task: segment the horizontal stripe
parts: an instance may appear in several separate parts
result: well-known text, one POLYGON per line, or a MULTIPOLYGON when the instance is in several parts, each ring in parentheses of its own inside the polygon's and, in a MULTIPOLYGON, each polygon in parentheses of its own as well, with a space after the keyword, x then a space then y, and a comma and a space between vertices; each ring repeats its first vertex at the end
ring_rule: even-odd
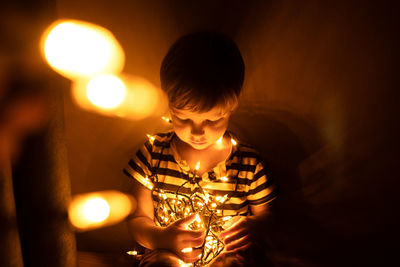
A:
POLYGON ((152 153, 152 148, 153 150, 152 146, 149 141, 146 141, 144 145, 144 148, 146 149, 142 149, 143 154, 146 155, 151 155, 152 153))
MULTIPOLYGON (((250 201, 246 200, 240 203, 227 203, 216 205, 218 206, 214 209, 228 210, 232 210, 236 211, 241 209, 246 206, 248 206, 249 202, 250 201)), ((165 200, 154 193, 152 197, 155 203, 161 203, 162 200, 165 200)), ((189 203, 188 199, 187 199, 183 198, 188 201, 188 206, 189 204, 189 203)))
POLYGON ((172 132, 169 132, 165 133, 159 133, 156 135, 163 138, 164 137, 169 137, 174 133, 172 132))
POLYGON ((137 158, 146 166, 148 170, 151 170, 152 169, 150 164, 146 158, 143 154, 142 150, 138 150, 136 154, 137 158))
MULTIPOLYGON (((249 201, 260 199, 266 196, 267 195, 271 194, 273 190, 273 188, 269 187, 267 188, 260 189, 257 193, 256 193, 249 195, 248 196, 248 200, 251 200, 249 201)), ((260 185, 260 187, 263 187, 263 185, 260 185)))
POLYGON ((128 163, 128 164, 131 168, 134 172, 135 171, 144 177, 146 176, 146 175, 143 170, 143 169, 138 166, 133 160, 130 160, 128 163))
POLYGON ((189 179, 187 174, 181 172, 177 170, 174 170, 166 168, 159 167, 154 170, 154 174, 161 175, 172 176, 178 178, 182 177, 182 178, 187 180, 189 179))
POLYGON ((154 139, 153 145, 155 146, 166 147, 170 147, 170 143, 165 141, 160 141, 156 139, 155 141, 154 139))
POLYGON ((123 169, 123 173, 129 177, 131 178, 135 178, 130 174, 132 173, 129 172, 125 169, 123 169))
POLYGON ((277 197, 276 191, 273 191, 272 193, 260 199, 255 200, 251 201, 249 201, 249 204, 252 205, 259 205, 271 202, 273 200, 277 197))
POLYGON ((173 156, 174 155, 167 154, 153 153, 152 156, 153 159, 159 160, 172 162, 176 162, 173 156))
MULTIPOLYGON (((166 192, 174 193, 178 193, 189 194, 200 191, 199 187, 194 188, 191 192, 190 184, 189 182, 184 185, 184 186, 172 184, 163 183, 159 183, 155 182, 154 185, 158 188, 162 189, 166 192)), ((244 191, 221 190, 215 189, 211 189, 204 187, 203 186, 203 190, 205 190, 209 193, 214 195, 218 195, 222 196, 227 194, 231 197, 243 197, 248 195, 248 193, 244 191)))
MULTIPOLYGON (((242 162, 234 162, 239 160, 239 158, 234 158, 227 162, 232 169, 247 171, 251 171, 254 172, 255 165, 253 164, 243 164, 243 162, 247 162, 251 161, 252 160, 256 160, 256 158, 252 157, 253 158, 246 157, 242 157, 241 160, 242 162)), ((159 152, 154 152, 154 150, 151 154, 153 159, 161 160, 163 161, 176 162, 172 154, 162 154, 159 152)))
POLYGON ((232 169, 240 171, 244 171, 253 172, 255 171, 256 166, 250 165, 246 165, 238 163, 233 163, 231 164, 226 166, 227 171, 228 170, 232 169))

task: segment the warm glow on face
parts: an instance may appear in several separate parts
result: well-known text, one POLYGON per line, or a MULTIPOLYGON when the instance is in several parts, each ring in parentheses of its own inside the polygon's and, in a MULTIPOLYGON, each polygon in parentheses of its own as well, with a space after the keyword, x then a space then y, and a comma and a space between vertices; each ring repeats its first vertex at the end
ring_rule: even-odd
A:
POLYGON ((122 48, 111 32, 104 28, 97 25, 81 21, 73 20, 68 20, 64 21, 59 21, 53 24, 45 33, 43 39, 43 52, 46 59, 52 68, 61 74, 69 78, 73 78, 85 76, 92 76, 104 73, 118 73, 122 70, 124 63, 124 53, 122 48))
POLYGON ((87 200, 83 207, 83 214, 89 222, 101 222, 105 220, 109 215, 110 213, 110 209, 109 205, 105 199, 99 197, 95 197, 87 200))
POLYGON ((215 107, 206 112, 197 112, 185 109, 178 109, 170 106, 170 112, 172 119, 172 123, 175 133, 179 138, 182 141, 186 143, 196 150, 203 150, 213 145, 216 145, 217 141, 223 136, 227 128, 230 115, 230 113, 225 112, 219 107, 215 107))
POLYGON ((124 100, 126 93, 126 89, 124 84, 122 80, 115 76, 111 75, 104 75, 95 77, 88 83, 87 88, 87 95, 92 104, 98 107, 106 109, 112 109, 117 107, 124 100))

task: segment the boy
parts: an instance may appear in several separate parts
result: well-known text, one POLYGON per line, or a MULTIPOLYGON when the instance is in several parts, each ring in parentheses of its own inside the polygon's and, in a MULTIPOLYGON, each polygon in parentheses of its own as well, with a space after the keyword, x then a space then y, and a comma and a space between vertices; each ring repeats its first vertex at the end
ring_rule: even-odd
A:
POLYGON ((123 172, 133 179, 133 191, 138 203, 136 211, 129 219, 128 225, 134 238, 138 243, 152 251, 144 256, 140 266, 179 266, 183 261, 189 263, 197 262, 204 252, 205 241, 215 238, 219 249, 219 240, 223 241, 223 251, 218 251, 212 260, 201 264, 222 265, 226 267, 228 256, 237 264, 242 258, 241 253, 250 247, 253 236, 250 229, 268 214, 268 203, 276 197, 276 191, 271 179, 267 176, 259 156, 254 150, 238 141, 227 129, 230 115, 237 106, 244 78, 244 64, 240 52, 232 40, 221 34, 206 32, 200 32, 187 35, 179 39, 169 50, 162 63, 160 74, 162 88, 168 96, 170 113, 172 118, 173 132, 159 134, 151 138, 129 163, 123 172), (199 214, 193 212, 194 208, 183 215, 173 218, 177 208, 170 206, 178 200, 169 201, 179 194, 193 198, 198 192, 201 207, 210 204, 209 199, 216 200, 208 210, 207 221, 202 227, 192 227, 196 221, 201 222, 199 214), (218 236, 209 236, 212 232, 205 230, 207 222, 221 222, 232 216, 236 221, 229 227, 223 226, 218 236), (169 206, 171 217, 167 213, 159 215, 161 202, 169 206))

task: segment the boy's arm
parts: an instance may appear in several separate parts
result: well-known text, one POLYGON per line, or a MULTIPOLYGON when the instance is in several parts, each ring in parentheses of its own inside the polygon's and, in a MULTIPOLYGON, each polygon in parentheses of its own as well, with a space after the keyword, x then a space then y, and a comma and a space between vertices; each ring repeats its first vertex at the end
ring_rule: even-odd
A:
POLYGON ((229 253, 235 253, 241 250, 247 249, 252 243, 254 241, 261 237, 258 234, 264 232, 266 224, 271 213, 269 203, 264 204, 255 206, 249 206, 252 212, 252 216, 236 216, 237 220, 227 229, 225 231, 221 232, 219 236, 224 240, 225 246, 225 251, 229 253))
POLYGON ((247 196, 249 202, 249 206, 252 214, 251 216, 240 216, 236 222, 226 230, 221 233, 220 237, 224 239, 225 247, 225 251, 230 251, 243 250, 250 246, 252 241, 260 237, 257 231, 261 229, 263 233, 266 226, 269 222, 269 217, 272 212, 271 209, 273 204, 272 200, 276 198, 276 189, 275 185, 264 169, 262 161, 257 163, 253 179, 250 185, 249 192, 253 192, 247 196))
POLYGON ((133 184, 132 189, 132 193, 135 197, 137 202, 137 207, 135 211, 131 217, 128 222, 128 227, 133 238, 141 245, 147 248, 152 249, 157 248, 157 236, 159 236, 161 231, 161 227, 155 225, 154 220, 153 202, 152 198, 151 191, 142 185, 134 179, 132 179, 133 184))
POLYGON ((132 192, 137 201, 137 208, 131 217, 128 221, 128 227, 134 239, 140 244, 145 247, 153 250, 158 248, 167 249, 173 252, 186 262, 192 262, 196 261, 201 253, 201 249, 193 249, 193 251, 189 253, 183 253, 182 249, 189 247, 197 247, 204 243, 205 231, 201 230, 196 231, 192 230, 186 230, 185 226, 193 222, 196 214, 193 214, 183 219, 178 220, 166 227, 156 226, 154 222, 154 216, 153 201, 151 191, 142 185, 137 181, 133 179, 133 185, 132 192))

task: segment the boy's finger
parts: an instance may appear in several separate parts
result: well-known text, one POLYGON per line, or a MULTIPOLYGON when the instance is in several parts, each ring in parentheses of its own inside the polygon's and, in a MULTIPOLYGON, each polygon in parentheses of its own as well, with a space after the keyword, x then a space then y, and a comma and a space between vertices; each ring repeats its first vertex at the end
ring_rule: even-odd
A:
POLYGON ((183 230, 182 237, 185 240, 202 239, 200 238, 204 239, 205 237, 205 230, 183 230))
POLYGON ((224 240, 224 244, 226 245, 234 241, 239 239, 248 234, 248 233, 247 229, 243 228, 239 231, 234 233, 234 234, 227 236, 224 240))
POLYGON ((230 235, 235 232, 244 228, 244 219, 242 219, 238 221, 229 228, 219 234, 220 239, 221 238, 224 238, 229 235, 230 235))
POLYGON ((237 251, 242 250, 243 247, 247 247, 248 244, 251 244, 250 240, 248 235, 245 236, 233 242, 226 246, 225 245, 225 250, 228 251, 237 251))
POLYGON ((192 214, 184 218, 178 220, 173 223, 174 224, 177 226, 182 227, 183 227, 190 224, 196 219, 197 213, 193 213, 195 214, 192 214))
POLYGON ((197 247, 201 246, 204 242, 204 237, 202 236, 203 237, 188 240, 184 240, 183 243, 185 247, 197 247))
POLYGON ((239 253, 242 251, 244 251, 248 249, 252 244, 251 242, 249 243, 247 243, 247 244, 237 248, 236 249, 224 252, 224 254, 231 255, 235 255, 233 256, 240 255, 239 253))
POLYGON ((200 256, 202 252, 202 249, 200 248, 196 248, 198 249, 194 249, 190 252, 185 253, 183 252, 179 253, 179 255, 185 262, 192 263, 199 259, 200 256))

